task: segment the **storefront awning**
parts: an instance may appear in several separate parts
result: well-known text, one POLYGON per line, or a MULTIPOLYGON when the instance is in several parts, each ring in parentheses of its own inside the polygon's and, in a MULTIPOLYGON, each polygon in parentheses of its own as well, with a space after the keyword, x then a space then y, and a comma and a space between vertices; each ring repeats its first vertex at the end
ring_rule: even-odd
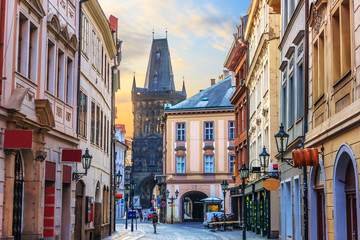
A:
POLYGON ((7 149, 31 149, 32 147, 32 137, 33 131, 29 130, 8 129, 4 131, 4 148, 7 149))
POLYGON ((65 162, 81 162, 82 154, 82 150, 80 149, 62 149, 62 161, 65 162))
POLYGON ((201 201, 207 204, 210 203, 221 203, 223 200, 219 198, 213 197, 209 197, 207 198, 201 199, 201 201))

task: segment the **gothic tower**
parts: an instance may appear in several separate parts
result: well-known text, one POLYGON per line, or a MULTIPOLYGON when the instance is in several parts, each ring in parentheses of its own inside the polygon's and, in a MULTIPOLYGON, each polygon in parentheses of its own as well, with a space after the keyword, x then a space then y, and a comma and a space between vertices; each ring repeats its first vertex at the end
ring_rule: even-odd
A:
POLYGON ((151 207, 152 192, 155 185, 154 175, 162 175, 162 168, 163 138, 160 126, 164 108, 168 104, 176 104, 186 99, 186 92, 184 82, 182 91, 176 91, 175 88, 173 72, 167 38, 153 39, 149 59, 144 88, 136 87, 136 81, 134 76, 132 91, 132 96, 134 123, 134 131, 132 147, 133 151, 133 177, 137 185, 135 191, 135 199, 141 199, 135 202, 135 207, 140 205, 144 208, 151 207))

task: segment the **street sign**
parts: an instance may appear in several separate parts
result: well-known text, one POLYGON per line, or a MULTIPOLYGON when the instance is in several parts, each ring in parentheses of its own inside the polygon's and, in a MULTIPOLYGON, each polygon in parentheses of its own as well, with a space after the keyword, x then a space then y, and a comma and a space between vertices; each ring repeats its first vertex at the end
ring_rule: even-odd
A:
POLYGON ((161 207, 165 207, 166 206, 166 202, 164 201, 161 202, 161 207))
POLYGON ((171 204, 168 206, 173 207, 174 207, 174 204, 171 204))

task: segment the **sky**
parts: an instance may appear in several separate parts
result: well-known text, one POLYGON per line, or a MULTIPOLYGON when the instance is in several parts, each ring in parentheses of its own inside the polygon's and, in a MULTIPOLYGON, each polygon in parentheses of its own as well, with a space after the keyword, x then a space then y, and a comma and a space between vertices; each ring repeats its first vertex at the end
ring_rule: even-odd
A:
POLYGON ((218 83, 218 77, 223 74, 223 65, 234 38, 232 34, 238 31, 236 27, 240 22, 240 17, 246 14, 252 0, 98 0, 106 16, 113 15, 119 19, 118 38, 123 41, 122 48, 122 61, 119 68, 120 72, 121 89, 116 93, 117 123, 126 125, 126 138, 131 138, 133 134, 133 119, 131 99, 131 89, 135 72, 136 83, 137 87, 144 87, 146 71, 152 40, 152 33, 154 28, 155 38, 162 38, 166 36, 166 28, 175 82, 175 88, 180 92, 184 78, 188 98, 196 94, 201 90, 210 87, 210 78, 215 78, 218 83))

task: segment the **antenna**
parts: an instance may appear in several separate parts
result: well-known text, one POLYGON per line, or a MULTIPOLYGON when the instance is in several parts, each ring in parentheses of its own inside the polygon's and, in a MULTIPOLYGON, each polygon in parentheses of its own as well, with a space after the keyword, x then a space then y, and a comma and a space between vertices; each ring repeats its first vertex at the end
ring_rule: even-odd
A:
POLYGON ((152 37, 154 40, 154 29, 153 27, 152 33, 152 37))

